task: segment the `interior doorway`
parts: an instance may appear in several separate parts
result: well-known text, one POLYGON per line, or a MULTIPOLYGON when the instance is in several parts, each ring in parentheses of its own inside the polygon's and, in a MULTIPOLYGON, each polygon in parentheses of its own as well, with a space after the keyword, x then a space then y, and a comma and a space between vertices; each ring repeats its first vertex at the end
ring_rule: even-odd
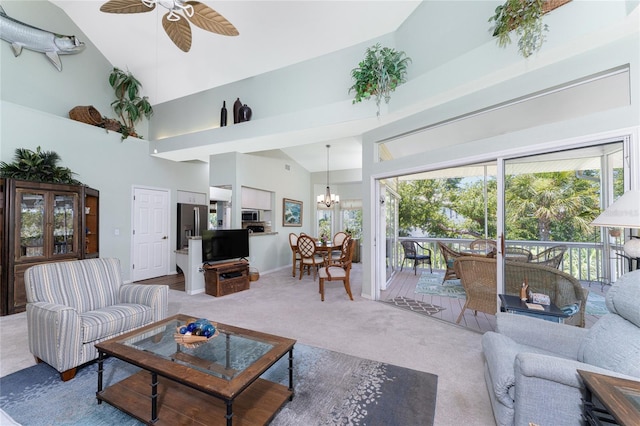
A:
POLYGON ((168 275, 169 271, 169 207, 170 191, 165 189, 133 187, 132 230, 132 253, 131 276, 133 281, 138 281, 168 275))

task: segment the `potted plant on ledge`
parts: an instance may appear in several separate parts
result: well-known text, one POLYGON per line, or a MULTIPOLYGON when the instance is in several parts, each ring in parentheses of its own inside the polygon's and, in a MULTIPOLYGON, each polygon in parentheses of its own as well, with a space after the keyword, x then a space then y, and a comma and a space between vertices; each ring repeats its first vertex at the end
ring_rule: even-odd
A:
POLYGON ((494 15, 489 18, 489 22, 494 22, 492 29, 494 37, 497 37, 497 42, 500 47, 505 47, 511 43, 511 32, 515 30, 515 34, 518 39, 518 48, 521 55, 526 58, 538 51, 539 51, 546 39, 545 32, 548 32, 548 25, 543 23, 543 15, 572 0, 506 0, 505 3, 496 7, 494 15))
POLYGON ((153 114, 153 109, 146 96, 140 97, 140 90, 143 86, 130 72, 126 72, 116 67, 114 67, 109 76, 109 84, 115 90, 116 100, 111 103, 113 110, 120 118, 120 131, 122 135, 121 139, 123 140, 130 136, 141 138, 136 132, 134 125, 145 116, 148 120, 153 114))
POLYGON ((349 93, 355 92, 355 96, 353 104, 370 99, 371 96, 375 96, 378 109, 377 114, 380 115, 380 103, 383 98, 387 104, 390 99, 390 93, 395 90, 398 85, 406 82, 406 77, 407 67, 411 60, 404 52, 387 47, 383 47, 378 43, 373 46, 367 48, 364 59, 359 63, 358 67, 351 70, 351 75, 354 82, 353 86, 349 89, 349 93))

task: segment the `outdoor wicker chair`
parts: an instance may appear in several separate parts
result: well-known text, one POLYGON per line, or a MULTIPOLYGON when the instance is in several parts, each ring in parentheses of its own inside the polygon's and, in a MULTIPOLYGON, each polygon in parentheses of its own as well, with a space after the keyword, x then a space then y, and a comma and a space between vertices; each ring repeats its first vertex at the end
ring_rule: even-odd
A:
POLYGON ((585 326, 585 313, 588 290, 583 288, 576 278, 553 267, 532 263, 505 261, 505 293, 514 295, 518 294, 524 280, 526 279, 531 292, 546 294, 554 304, 560 308, 575 309, 575 314, 565 319, 563 323, 581 327, 585 326))
POLYGON ((537 264, 551 267, 555 268, 559 268, 562 262, 565 253, 568 247, 564 245, 557 245, 543 251, 536 256, 533 256, 530 262, 537 264))
POLYGON ((497 244, 495 240, 489 239, 477 239, 472 241, 469 246, 471 250, 483 251, 487 254, 497 249, 497 244))
POLYGON ((454 263, 454 268, 457 275, 460 279, 461 283, 465 290, 466 296, 465 303, 455 323, 459 323, 463 316, 466 309, 470 309, 474 311, 475 316, 478 311, 493 315, 497 312, 496 269, 496 260, 490 258, 471 256, 461 256, 456 259, 454 263))
POLYGON ((455 279, 459 278, 455 271, 454 264, 455 260, 460 257, 466 255, 466 254, 458 252, 452 249, 443 243, 441 242, 437 242, 440 252, 444 259, 446 268, 444 277, 443 282, 449 279, 455 279))
POLYGON ((401 242, 404 251, 404 255, 403 259, 401 263, 401 272, 406 260, 413 261, 414 276, 417 274, 417 266, 421 263, 428 264, 431 272, 432 272, 432 253, 430 249, 426 248, 416 241, 410 240, 406 240, 401 242))
POLYGON ((512 246, 505 247, 504 255, 507 260, 523 262, 530 262, 532 258, 532 253, 528 250, 520 247, 512 246))
MULTIPOLYGON (((555 268, 531 263, 506 260, 505 265, 505 294, 512 295, 518 295, 523 282, 526 278, 530 290, 535 293, 542 293, 548 295, 551 301, 560 308, 575 311, 573 315, 565 319, 563 323, 583 327, 585 323, 584 319, 588 290, 581 287, 577 279, 555 268)), ((467 294, 467 300, 457 322, 461 319, 465 309, 471 309, 492 314, 496 313, 497 286, 496 269, 496 259, 471 256, 465 256, 457 259, 455 263, 456 270, 460 274, 461 282, 467 294)))

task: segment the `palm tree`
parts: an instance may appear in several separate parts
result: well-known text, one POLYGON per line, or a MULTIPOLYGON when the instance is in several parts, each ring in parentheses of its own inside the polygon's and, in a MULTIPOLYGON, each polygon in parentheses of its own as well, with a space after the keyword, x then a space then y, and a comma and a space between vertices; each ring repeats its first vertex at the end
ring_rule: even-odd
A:
POLYGON ((591 229, 589 225, 597 213, 598 199, 595 185, 590 181, 578 179, 573 172, 553 172, 547 173, 527 174, 509 177, 507 181, 506 198, 506 221, 510 228, 509 235, 517 236, 521 239, 537 239, 541 241, 560 240, 569 241, 576 240, 576 235, 583 234, 588 234, 591 229), (527 232, 534 235, 522 235, 527 232))

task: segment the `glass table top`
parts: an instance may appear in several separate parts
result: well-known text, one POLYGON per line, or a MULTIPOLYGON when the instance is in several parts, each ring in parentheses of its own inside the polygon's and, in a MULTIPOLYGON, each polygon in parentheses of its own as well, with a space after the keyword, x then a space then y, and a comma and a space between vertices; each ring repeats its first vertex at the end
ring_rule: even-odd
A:
POLYGON ((193 345, 185 345, 177 343, 174 336, 180 326, 185 325, 185 321, 175 319, 160 324, 151 330, 141 332, 119 342, 120 343, 139 350, 148 352, 160 357, 189 367, 222 379, 229 381, 236 377, 256 362, 273 348, 273 344, 262 340, 258 337, 241 335, 218 328, 218 334, 204 342, 193 345))

